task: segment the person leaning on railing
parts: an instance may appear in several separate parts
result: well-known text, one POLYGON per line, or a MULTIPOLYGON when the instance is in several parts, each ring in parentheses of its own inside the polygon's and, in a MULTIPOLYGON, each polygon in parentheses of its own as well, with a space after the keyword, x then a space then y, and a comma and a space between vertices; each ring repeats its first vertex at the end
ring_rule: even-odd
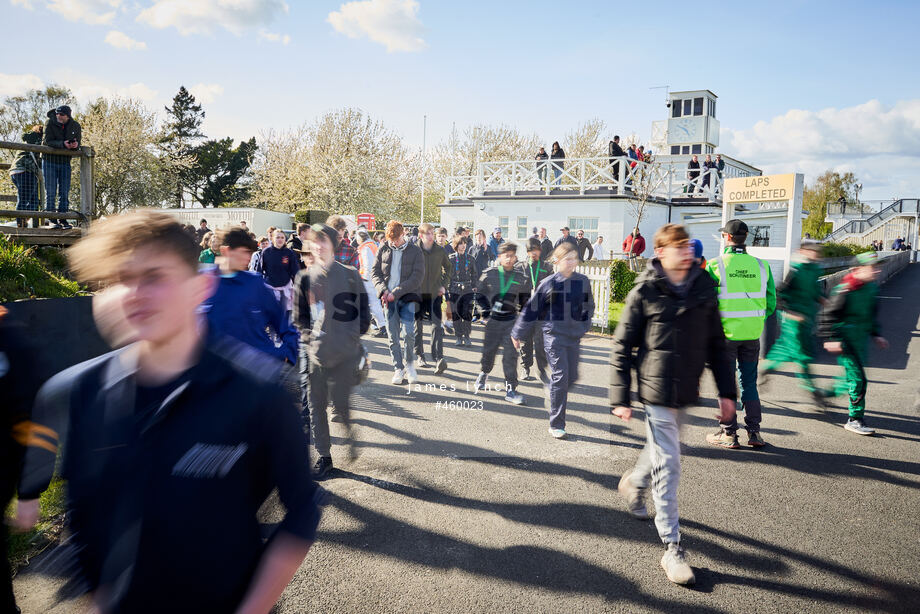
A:
MULTIPOLYGON (((46 211, 54 211, 55 197, 59 193, 58 212, 67 212, 69 208, 69 195, 72 173, 70 156, 47 154, 43 157, 42 166, 46 195, 46 211)), ((71 108, 65 104, 47 112, 48 119, 44 132, 44 145, 58 149, 75 150, 79 148, 82 135, 80 124, 73 119, 71 108)), ((52 224, 52 228, 72 228, 66 219, 52 224)))
MULTIPOLYGON (((20 151, 12 165, 9 171, 11 179, 17 190, 18 196, 16 210, 23 211, 38 211, 40 207, 39 176, 40 170, 40 155, 30 151, 20 151)), ((33 145, 41 144, 43 130, 41 125, 36 125, 22 136, 23 142, 33 145)), ((28 228, 28 220, 20 217, 17 221, 17 227, 28 228)))

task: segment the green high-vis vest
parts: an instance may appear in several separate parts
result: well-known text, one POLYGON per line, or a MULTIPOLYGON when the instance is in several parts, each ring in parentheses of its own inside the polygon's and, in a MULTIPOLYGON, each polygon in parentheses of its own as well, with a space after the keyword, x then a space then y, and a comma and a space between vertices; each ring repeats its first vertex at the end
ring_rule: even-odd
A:
POLYGON ((718 294, 719 306, 725 337, 730 340, 750 340, 759 339, 763 331, 765 319, 774 312, 776 303, 775 287, 770 268, 765 262, 746 253, 743 247, 730 247, 726 248, 722 256, 707 263, 707 271, 719 283, 718 294))

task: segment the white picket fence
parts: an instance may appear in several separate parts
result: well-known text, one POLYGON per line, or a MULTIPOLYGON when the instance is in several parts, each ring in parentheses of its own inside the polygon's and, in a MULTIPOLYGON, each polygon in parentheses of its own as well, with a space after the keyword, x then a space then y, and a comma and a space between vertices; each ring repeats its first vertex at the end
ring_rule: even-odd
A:
POLYGON ((609 323, 609 306, 611 294, 610 271, 608 266, 602 266, 582 265, 577 267, 577 272, 583 274, 589 278, 595 305, 595 311, 592 320, 592 325, 606 329, 609 323))

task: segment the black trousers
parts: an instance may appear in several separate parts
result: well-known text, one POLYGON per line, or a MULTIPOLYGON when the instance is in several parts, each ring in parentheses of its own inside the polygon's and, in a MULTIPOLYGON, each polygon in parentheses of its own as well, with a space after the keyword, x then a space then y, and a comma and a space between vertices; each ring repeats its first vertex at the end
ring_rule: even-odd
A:
POLYGON ((350 413, 349 396, 354 385, 356 359, 349 359, 329 369, 312 363, 309 368, 311 433, 314 446, 319 457, 329 457, 331 445, 327 409, 330 396, 335 406, 336 414, 342 417, 344 423, 350 426, 350 413))
POLYGON ((489 374, 493 368, 498 350, 502 348, 502 365, 505 382, 513 389, 517 387, 518 382, 517 373, 517 362, 518 354, 512 343, 510 334, 514 324, 514 318, 499 321, 493 317, 488 320, 485 326, 482 358, 481 359, 481 369, 483 373, 489 374))
POLYGON ((415 352, 417 357, 421 358, 424 352, 423 335, 423 322, 427 320, 431 323, 432 328, 431 341, 431 355, 433 360, 437 361, 443 358, 443 340, 444 332, 442 326, 442 296, 433 295, 423 295, 415 320, 415 352))
POLYGON ((473 293, 468 288, 463 290, 458 290, 452 291, 449 295, 449 300, 451 305, 452 319, 454 327, 455 335, 459 337, 470 337, 472 325, 471 325, 474 297, 473 293))
POLYGON ((540 379, 544 382, 548 381, 546 375, 548 363, 544 345, 543 333, 539 326, 534 326, 528 336, 522 340, 521 357, 524 368, 529 370, 534 365, 534 355, 536 355, 536 362, 540 379))

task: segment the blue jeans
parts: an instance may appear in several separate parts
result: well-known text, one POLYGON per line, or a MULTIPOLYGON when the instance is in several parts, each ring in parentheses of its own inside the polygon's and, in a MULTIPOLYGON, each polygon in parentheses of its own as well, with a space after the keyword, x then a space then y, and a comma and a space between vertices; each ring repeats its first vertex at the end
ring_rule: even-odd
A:
POLYGON ((660 537, 665 544, 680 542, 677 496, 680 476, 680 427, 683 414, 678 410, 662 406, 645 404, 646 414, 647 440, 630 477, 630 481, 638 488, 647 488, 651 485, 656 514, 655 523, 660 537))
POLYGON ((554 176, 553 185, 559 185, 561 180, 561 176, 563 171, 562 168, 554 164, 552 169, 554 176))
POLYGON ((404 332, 405 354, 406 363, 413 363, 415 359, 415 315, 417 308, 417 303, 400 299, 394 302, 387 303, 386 308, 387 325, 389 341, 389 348, 395 370, 401 370, 405 368, 403 360, 403 350, 400 344, 400 329, 404 332))
POLYGON ((58 212, 66 212, 69 208, 69 193, 71 185, 71 164, 69 160, 65 163, 42 160, 42 170, 44 178, 46 194, 46 211, 54 211, 55 197, 59 193, 59 199, 58 212))
POLYGON ((18 197, 16 210, 39 211, 40 207, 38 184, 38 179, 36 175, 30 172, 23 172, 11 175, 11 179, 17 189, 18 197))

